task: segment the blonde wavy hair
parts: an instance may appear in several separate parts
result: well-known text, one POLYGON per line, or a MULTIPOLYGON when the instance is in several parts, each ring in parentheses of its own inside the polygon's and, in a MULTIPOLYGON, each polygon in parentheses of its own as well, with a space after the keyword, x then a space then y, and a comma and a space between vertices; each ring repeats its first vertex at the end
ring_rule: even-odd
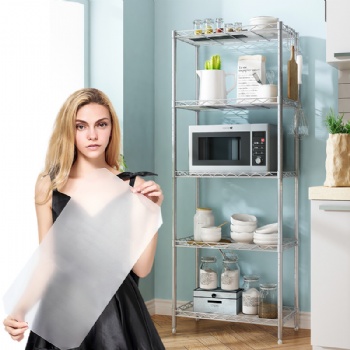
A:
POLYGON ((50 139, 45 162, 45 167, 40 176, 45 176, 49 175, 51 180, 51 185, 48 190, 47 197, 53 189, 61 188, 67 181, 72 166, 76 159, 76 152, 75 141, 76 127, 75 122, 77 114, 80 108, 91 103, 95 103, 104 106, 108 109, 110 115, 112 126, 110 140, 105 152, 106 161, 108 165, 118 170, 120 167, 120 127, 118 118, 110 99, 101 91, 94 88, 85 88, 75 92, 69 96, 61 108, 56 118, 52 135, 50 139))

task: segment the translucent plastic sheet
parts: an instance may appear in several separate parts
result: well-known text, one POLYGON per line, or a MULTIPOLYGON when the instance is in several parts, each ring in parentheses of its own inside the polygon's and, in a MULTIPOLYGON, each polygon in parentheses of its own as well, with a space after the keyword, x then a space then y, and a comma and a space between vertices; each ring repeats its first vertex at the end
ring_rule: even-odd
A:
POLYGON ((106 169, 100 169, 90 174, 77 188, 66 206, 40 245, 4 297, 6 313, 13 315, 20 320, 24 318, 34 332, 61 349, 67 349, 78 347, 134 265, 162 223, 160 207, 141 194, 132 193, 129 185, 106 169))

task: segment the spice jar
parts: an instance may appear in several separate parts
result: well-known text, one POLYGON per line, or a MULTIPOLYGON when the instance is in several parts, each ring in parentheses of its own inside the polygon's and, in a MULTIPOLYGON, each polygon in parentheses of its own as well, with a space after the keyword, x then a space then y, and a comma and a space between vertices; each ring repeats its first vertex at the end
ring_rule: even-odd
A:
POLYGON ((223 260, 222 266, 221 281, 221 289, 224 290, 230 291, 235 290, 239 288, 240 272, 240 268, 238 264, 238 259, 237 255, 233 254, 231 255, 226 255, 224 259, 223 260))
POLYGON ((259 318, 264 318, 273 319, 277 318, 278 314, 277 305, 277 284, 271 283, 267 284, 260 284, 260 288, 259 309, 259 318))
POLYGON ((198 19, 197 19, 193 21, 194 30, 194 34, 197 35, 201 35, 202 33, 202 20, 198 19))
POLYGON ((219 286, 218 285, 217 266, 215 257, 202 257, 201 259, 200 272, 200 288, 203 289, 210 290, 215 289, 219 286))
POLYGON ((224 31, 227 33, 235 32, 234 31, 234 27, 232 23, 225 23, 224 27, 224 31))
POLYGON ((247 275, 242 278, 244 278, 244 282, 243 287, 244 291, 242 293, 242 312, 245 314, 256 315, 258 314, 259 296, 259 276, 255 275, 247 275))
POLYGON ((240 22, 235 22, 234 27, 235 31, 241 31, 242 29, 242 23, 240 22))
POLYGON ((214 226, 214 216, 212 212, 212 209, 208 208, 198 208, 196 209, 196 213, 194 216, 194 240, 197 241, 201 241, 201 228, 203 227, 207 227, 214 226))
POLYGON ((205 34, 212 34, 214 30, 213 27, 214 29, 214 24, 212 19, 210 18, 208 18, 204 20, 204 30, 205 34))
POLYGON ((216 18, 216 33, 222 33, 224 30, 224 23, 223 18, 216 18))

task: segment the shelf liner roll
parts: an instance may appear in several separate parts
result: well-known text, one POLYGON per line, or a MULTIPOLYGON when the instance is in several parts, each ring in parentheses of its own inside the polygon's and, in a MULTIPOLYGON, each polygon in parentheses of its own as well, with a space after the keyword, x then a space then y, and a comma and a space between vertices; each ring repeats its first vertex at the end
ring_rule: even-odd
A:
POLYGON ((26 320, 31 330, 54 345, 63 350, 79 346, 145 249, 162 223, 160 207, 141 194, 132 193, 130 186, 106 169, 99 169, 90 173, 86 178, 79 181, 68 203, 29 260, 4 297, 5 311, 19 320, 26 320))

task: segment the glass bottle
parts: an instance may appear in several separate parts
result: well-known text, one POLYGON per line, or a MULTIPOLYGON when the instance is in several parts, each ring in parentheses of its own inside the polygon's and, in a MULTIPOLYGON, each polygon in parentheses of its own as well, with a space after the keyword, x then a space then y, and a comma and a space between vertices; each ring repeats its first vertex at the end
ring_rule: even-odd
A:
POLYGON ((224 23, 223 18, 216 18, 216 33, 222 33, 224 30, 224 23))
POLYGON ((211 208, 198 208, 196 209, 196 213, 194 216, 194 240, 197 241, 201 241, 201 228, 203 227, 210 226, 214 226, 214 216, 211 208))
POLYGON ((237 255, 233 254, 229 255, 226 255, 224 259, 223 258, 221 277, 221 289, 224 290, 230 291, 235 290, 239 288, 240 272, 240 268, 238 264, 238 259, 237 255))
POLYGON ((245 314, 256 315, 258 314, 259 296, 259 276, 255 275, 246 275, 242 278, 244 278, 244 282, 243 287, 244 291, 242 293, 242 312, 245 314))
POLYGON ((214 28, 213 20, 210 18, 208 18, 204 20, 204 30, 205 34, 212 34, 214 30, 213 28, 214 28))
POLYGON ((200 272, 199 281, 200 279, 200 287, 201 289, 210 290, 215 289, 219 286, 218 285, 217 266, 215 257, 202 257, 201 259, 200 272))
POLYGON ((198 19, 197 19, 193 21, 194 30, 194 34, 197 35, 201 35, 202 33, 202 20, 198 19))
POLYGON ((277 304, 277 284, 273 283, 268 283, 270 284, 260 284, 259 310, 259 318, 261 318, 276 319, 278 315, 277 304))

